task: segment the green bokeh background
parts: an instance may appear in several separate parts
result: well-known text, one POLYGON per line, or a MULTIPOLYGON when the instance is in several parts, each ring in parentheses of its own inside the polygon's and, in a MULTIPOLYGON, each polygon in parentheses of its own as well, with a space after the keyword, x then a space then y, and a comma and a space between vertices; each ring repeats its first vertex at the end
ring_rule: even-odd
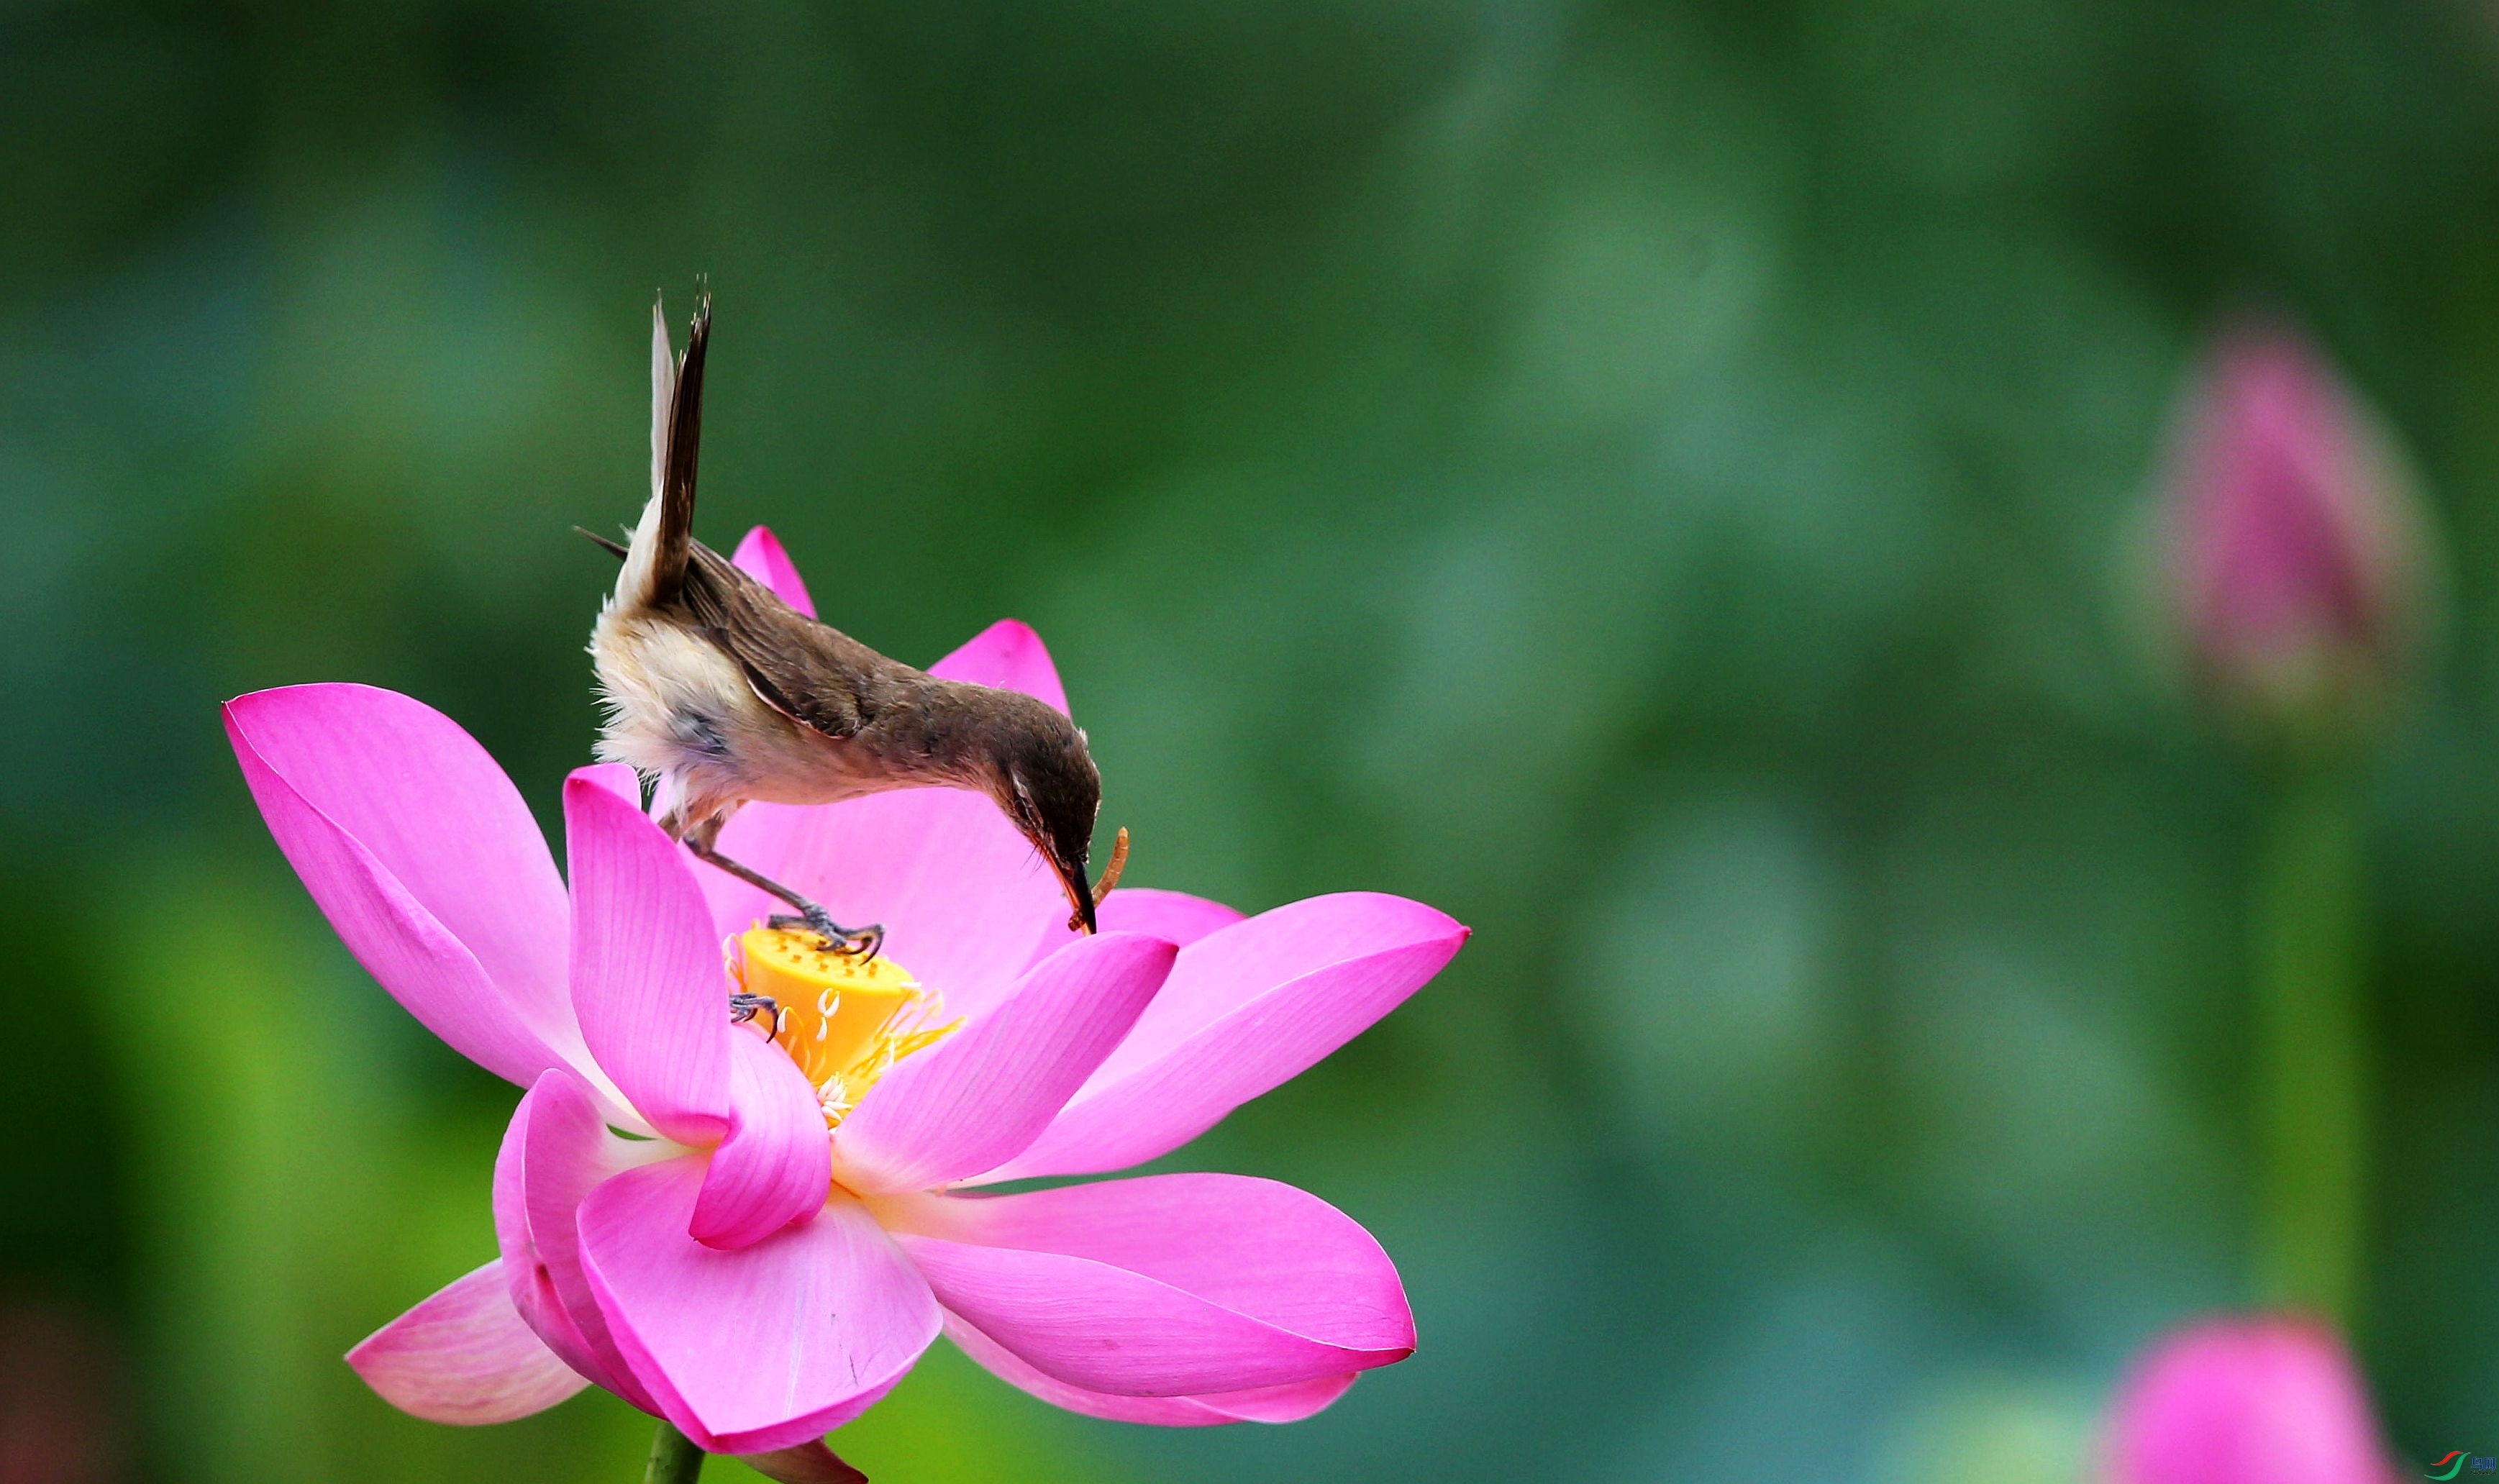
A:
POLYGON ((2446 537, 2448 641, 2368 782, 2370 1027, 2380 1104, 2360 1351, 2401 1448, 2499 1450, 2499 13, 2467 0, 1514 0, 1129 4, 16 3, 0 20, 0 693, 14 787, 0 792, 1 1439, 73 1436, 103 1463, 31 1479, 626 1481, 648 1422, 597 1393, 520 1425, 464 1433, 389 1411, 337 1359, 359 1337, 491 1252, 488 1166, 514 1094, 416 1029, 345 956, 268 840, 224 747, 215 703, 259 686, 347 679, 404 689, 458 718, 547 813, 594 732, 585 632, 611 565, 567 529, 630 520, 644 489, 647 304, 706 274, 719 300, 700 532, 718 545, 769 521, 841 628, 920 663, 1009 613, 1047 635, 1138 850, 1130 879, 1260 907, 1349 887, 1419 896, 1477 928, 1458 963, 1399 1014, 1171 1161, 1294 1180, 1368 1223, 1407 1274, 1423 1348, 1306 1425, 1167 1433, 1057 1415, 946 1349, 836 1444, 886 1483, 1315 1479, 2076 1484, 2118 1368, 2162 1326, 2251 1296, 2246 903, 2260 794, 2156 662, 2124 573, 2181 367, 2219 313, 2261 302, 2311 324, 2413 451, 2446 537))

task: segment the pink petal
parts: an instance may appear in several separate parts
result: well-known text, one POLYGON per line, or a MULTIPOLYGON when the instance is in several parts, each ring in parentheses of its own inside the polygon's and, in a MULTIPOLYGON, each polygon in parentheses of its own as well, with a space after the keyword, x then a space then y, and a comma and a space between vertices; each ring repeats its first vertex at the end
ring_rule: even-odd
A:
POLYGON ((741 1456, 740 1462, 781 1484, 867 1484, 867 1476, 839 1458, 820 1439, 777 1451, 741 1456))
POLYGON ((673 1154, 678 1146, 658 1141, 622 1139, 606 1128, 600 1108, 585 1081, 562 1069, 544 1074, 516 1110, 496 1161, 493 1210, 512 1304, 532 1329, 571 1368, 649 1412, 658 1410, 616 1348, 580 1268, 575 1214, 580 1202, 600 1183, 627 1169, 673 1154))
POLYGON ((564 892, 545 840, 514 786, 484 750, 446 716, 409 697, 371 687, 333 684, 301 686, 245 694, 224 707, 229 733, 337 828, 355 838, 438 921, 450 930, 534 1022, 559 1028, 571 1021, 565 990, 564 892))
MULTIPOLYGON (((1121 887, 1100 902, 1097 908, 1097 924, 1102 931, 1134 931, 1159 937, 1184 947, 1223 927, 1245 919, 1245 913, 1221 903, 1177 891, 1147 887, 1121 887)), ((1084 936, 1062 922, 1057 932, 1049 936, 1035 955, 1036 962, 1084 936)))
POLYGON ((927 672, 940 678, 1020 692, 1043 700, 1065 715, 1069 710, 1066 694, 1054 663, 1037 632, 1020 620, 1002 619, 929 667, 927 672))
POLYGON ((619 1345, 668 1417, 707 1451, 745 1454, 788 1448, 817 1436, 862 1411, 900 1379, 938 1332, 939 1314, 927 1287, 861 1206, 838 1195, 816 1216, 730 1253, 702 1245, 686 1235, 703 1175, 699 1158, 686 1157, 627 1172, 601 1186, 581 1206, 579 1227, 586 1273, 619 1345))
POLYGON ((1149 933, 1185 947, 1219 929, 1246 920, 1244 913, 1225 904, 1178 891, 1140 887, 1117 889, 1097 908, 1097 919, 1103 931, 1122 930, 1149 933))
POLYGON ((224 721, 243 771, 279 847, 359 962, 427 1027, 479 1065, 525 1086, 548 1067, 584 1054, 564 991, 564 898, 544 842, 509 782, 480 748, 446 718, 405 696, 366 687, 331 685, 256 693, 227 703, 224 721))
POLYGON ((896 1209, 896 1238, 948 1308, 1047 1375, 1087 1390, 1129 1396, 1191 1396, 1307 1382, 1401 1361, 1415 1344, 1412 1316, 1394 1268, 1367 1231, 1317 1198, 1277 1182, 1222 1175, 1186 1173, 1003 1196, 926 1198, 896 1209))
MULTIPOLYGON (((572 1369, 604 1384, 610 1376, 568 1313, 531 1237, 526 1195, 526 1153, 531 1122, 543 1102, 534 1088, 515 1109, 498 1151, 493 1183, 493 1210, 507 1297, 526 1324, 572 1369)), ((542 1076, 541 1082, 561 1082, 565 1074, 554 1072, 542 1076)))
POLYGON ((1116 1171, 1157 1156, 1202 1134, 1232 1109, 1302 1072, 1385 1014, 1439 972, 1464 942, 1469 930, 1435 909, 1395 896, 1345 892, 1293 903, 1210 934, 1184 948, 1163 989, 1130 1034, 1029 1149, 984 1179, 1116 1171))
POLYGON ((1161 938, 1108 932, 1072 945, 1028 972, 1004 1002, 934 1048, 905 1060, 884 1076, 838 1131, 846 1185, 863 1194, 933 1188, 1000 1164, 1024 1149, 1049 1124, 1069 1097, 1126 1035, 1169 973, 1178 950, 1161 938))
POLYGON ((731 1130, 713 1154, 694 1214, 691 1235, 707 1245, 728 1250, 748 1245, 825 1205, 830 1182, 830 1145, 818 1093, 785 1052, 749 1031, 730 1036, 732 1108, 731 1130))
POLYGON ((2137 1366, 2115 1405, 2109 1439, 2109 1477, 2113 1484, 2391 1484, 2393 1475, 2360 1379, 2338 1337, 2319 1324, 2282 1316, 2207 1321, 2167 1337, 2137 1366))
POLYGON ((732 564, 768 587, 789 606, 812 619, 818 614, 801 577, 782 544, 768 528, 758 524, 744 536, 732 558, 732 564))
POLYGON ((349 1351, 346 1361, 375 1392, 400 1409, 429 1421, 464 1425, 503 1422, 534 1414, 573 1395, 588 1383, 542 1343, 514 1309, 500 1261, 492 1261, 437 1292, 349 1351))
POLYGON ((1057 1380, 1038 1371, 951 1311, 945 1321, 945 1334, 969 1355, 1002 1380, 1064 1409, 1108 1420, 1175 1427, 1220 1425, 1245 1421, 1275 1423, 1298 1421, 1324 1409, 1349 1389, 1357 1375, 1353 1372, 1265 1388, 1194 1397, 1135 1397, 1094 1392, 1057 1380))
POLYGON ((572 994, 589 1049, 635 1110, 657 1129, 686 1144, 709 1144, 726 1133, 730 1122, 730 1038, 741 1034, 730 1022, 721 949, 686 857, 656 824, 595 779, 568 778, 564 793, 572 886, 572 994))
POLYGON ((621 763, 603 763, 575 768, 570 776, 597 784, 637 809, 642 808, 642 793, 638 776, 632 767, 621 763))
MULTIPOLYGON (((1054 874, 987 796, 959 790, 922 789, 890 792, 832 806, 746 805, 731 819, 719 843, 721 852, 824 903, 838 921, 855 926, 881 921, 887 928, 887 952, 924 983, 941 989, 956 1013, 976 1013, 997 1003, 1033 957, 1036 947, 1069 913, 1054 874)), ((707 866, 699 866, 713 907, 715 931, 725 936, 786 907, 707 866)))

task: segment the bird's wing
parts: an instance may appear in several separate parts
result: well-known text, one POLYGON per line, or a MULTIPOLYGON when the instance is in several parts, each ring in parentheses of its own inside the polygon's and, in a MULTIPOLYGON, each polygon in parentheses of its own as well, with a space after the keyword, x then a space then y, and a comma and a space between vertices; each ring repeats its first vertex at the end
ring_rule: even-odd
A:
POLYGON ((696 496, 703 376, 711 316, 708 293, 699 298, 685 353, 671 371, 665 324, 655 304, 653 355, 654 491, 633 533, 630 554, 616 589, 617 601, 628 606, 665 604, 676 597, 685 578, 696 496))
POLYGON ((685 609, 711 641, 738 662, 759 696, 776 709, 828 737, 849 740, 872 718, 880 677, 894 665, 866 646, 788 607, 774 593, 701 542, 690 542, 690 560, 680 597, 685 609))

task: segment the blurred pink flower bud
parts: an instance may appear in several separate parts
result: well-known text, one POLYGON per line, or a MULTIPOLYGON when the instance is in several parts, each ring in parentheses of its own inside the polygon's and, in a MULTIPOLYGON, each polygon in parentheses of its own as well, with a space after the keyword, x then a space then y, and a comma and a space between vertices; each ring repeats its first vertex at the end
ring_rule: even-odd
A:
POLYGON ((2172 597, 2198 673, 2230 705, 2272 721, 2344 720, 2383 699, 2398 678, 2419 628, 2424 568, 2418 500, 2391 440, 2360 399, 2306 336, 2285 322, 2240 321, 2219 336, 2189 393, 2172 452, 2166 495, 2172 597))
POLYGON ((2320 1324, 2295 1318, 2262 1317, 2211 1319, 2166 1336, 2140 1359, 2114 1404, 2107 1440, 2107 1484, 2389 1484, 2394 1479, 2358 1374, 2336 1335, 2320 1324))

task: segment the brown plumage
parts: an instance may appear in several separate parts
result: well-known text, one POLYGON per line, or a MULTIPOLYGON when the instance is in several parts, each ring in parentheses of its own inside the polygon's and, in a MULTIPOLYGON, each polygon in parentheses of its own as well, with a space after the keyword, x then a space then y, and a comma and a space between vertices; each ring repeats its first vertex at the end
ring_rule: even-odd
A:
POLYGON ((682 359, 672 359, 659 307, 654 308, 652 495, 628 545, 600 540, 623 560, 616 589, 600 613, 591 647, 607 714, 599 756, 631 764, 666 790, 663 825, 703 858, 791 903, 818 933, 873 952, 875 930, 837 928, 819 905, 718 854, 713 847, 726 821, 747 800, 827 804, 896 788, 954 787, 988 793, 1056 872, 1074 907, 1073 921, 1092 931, 1097 891, 1087 881, 1100 784, 1083 733, 1051 705, 1018 693, 940 679, 889 658, 802 613, 692 535, 710 303, 703 298, 682 359))

